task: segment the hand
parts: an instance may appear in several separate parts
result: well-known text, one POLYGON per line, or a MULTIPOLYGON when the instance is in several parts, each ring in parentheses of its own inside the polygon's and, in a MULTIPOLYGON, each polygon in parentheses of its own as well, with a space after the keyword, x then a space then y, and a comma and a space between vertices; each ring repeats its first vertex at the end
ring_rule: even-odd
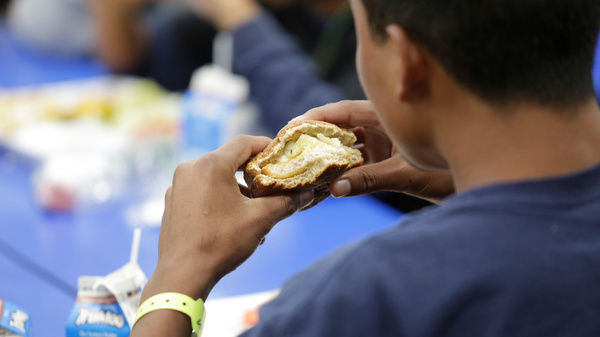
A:
POLYGON ((186 0, 199 15, 213 22, 219 30, 234 30, 246 23, 250 21, 254 18, 259 15, 261 8, 259 4, 254 0, 186 0))
POLYGON ((370 102, 366 101, 347 101, 331 104, 311 110, 297 119, 326 121, 348 128, 352 128, 358 139, 357 146, 363 154, 366 165, 349 170, 333 182, 330 189, 334 197, 356 196, 381 191, 391 191, 405 193, 434 202, 438 202, 454 192, 454 188, 451 175, 449 171, 427 172, 418 169, 409 164, 395 149, 380 123, 370 102))
POLYGON ((235 172, 247 162, 249 158, 264 149, 271 140, 264 137, 239 136, 219 149, 196 160, 179 165, 174 175, 173 184, 166 193, 165 208, 159 241, 159 257, 157 267, 144 291, 144 299, 154 294, 169 291, 184 293, 191 297, 205 299, 212 288, 222 277, 235 269, 251 256, 275 224, 312 202, 312 192, 297 194, 279 195, 253 199, 249 197, 249 190, 238 185, 235 172))

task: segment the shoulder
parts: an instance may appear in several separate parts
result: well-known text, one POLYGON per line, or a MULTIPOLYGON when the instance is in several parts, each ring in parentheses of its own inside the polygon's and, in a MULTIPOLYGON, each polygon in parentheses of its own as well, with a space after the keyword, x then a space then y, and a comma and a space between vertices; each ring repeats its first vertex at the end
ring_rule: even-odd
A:
POLYGON ((308 268, 287 282, 278 298, 263 307, 260 312, 261 322, 254 332, 258 335, 314 336, 356 335, 401 336, 400 317, 404 316, 405 308, 412 303, 410 299, 416 283, 411 280, 420 267, 419 261, 430 247, 422 244, 412 244, 415 240, 426 242, 426 235, 410 234, 421 220, 415 218, 388 231, 348 246, 338 251, 308 268))
POLYGON ((355 335, 401 336, 405 328, 402 324, 414 316, 414 312, 436 303, 440 297, 451 296, 459 287, 470 279, 480 278, 476 271, 481 270, 478 266, 490 264, 486 257, 485 230, 479 230, 477 218, 483 219, 491 216, 490 212, 464 211, 470 208, 467 203, 429 209, 410 218, 392 229, 344 248, 315 264, 287 282, 279 296, 260 310, 261 323, 255 330, 256 335, 314 336, 355 335))
POLYGON ((369 250, 373 247, 372 238, 343 248, 313 265, 286 282, 279 296, 271 302, 262 307, 260 313, 260 324, 247 336, 345 336, 358 335, 359 330, 365 329, 361 335, 382 335, 370 329, 374 326, 379 326, 378 322, 384 318, 385 311, 379 301, 380 296, 372 296, 377 290, 376 280, 366 277, 370 272, 364 269, 364 273, 359 272, 361 266, 368 267, 374 263, 370 259, 369 250), (354 324, 360 318, 361 324, 354 324))
MULTIPOLYGON (((350 336, 367 335, 386 336, 419 335, 437 335, 450 324, 445 318, 451 317, 458 327, 476 327, 484 331, 490 318, 509 326, 514 323, 505 317, 488 314, 506 304, 507 298, 533 297, 562 299, 566 296, 563 285, 578 281, 572 270, 594 270, 585 263, 598 260, 600 246, 597 239, 600 232, 597 219, 599 189, 582 183, 572 187, 573 179, 558 187, 542 182, 503 186, 473 192, 453 198, 442 205, 419 212, 392 229, 347 247, 314 265, 288 282, 277 299, 263 308, 257 334, 269 336, 350 336), (581 258, 581 242, 591 247, 586 259, 581 258), (548 196, 546 192, 560 189, 564 194, 548 196), (577 209, 564 212, 573 204, 579 205, 577 209), (453 316, 461 311, 461 320, 453 316), (582 202, 594 198, 595 203, 582 202), (565 225, 557 226, 557 218, 565 225), (584 186, 594 191, 586 192, 584 186)), ((531 302, 532 317, 543 317, 551 311, 559 317, 565 313, 565 301, 556 300, 556 305, 550 309, 546 300, 543 308, 534 307, 538 302, 531 302)), ((573 300, 573 313, 581 309, 573 300)), ((480 335, 476 333, 464 333, 458 335, 480 335)))

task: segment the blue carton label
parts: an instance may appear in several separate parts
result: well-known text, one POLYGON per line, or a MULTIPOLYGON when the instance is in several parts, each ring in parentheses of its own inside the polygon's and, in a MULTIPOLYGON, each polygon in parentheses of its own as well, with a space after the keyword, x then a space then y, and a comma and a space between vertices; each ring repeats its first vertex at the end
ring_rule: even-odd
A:
POLYGON ((215 96, 207 94, 196 94, 188 92, 183 96, 182 106, 183 108, 182 145, 185 150, 195 152, 194 155, 200 155, 215 150, 224 143, 228 122, 231 116, 236 110, 238 106, 235 102, 215 96))
POLYGON ((112 303, 94 301, 78 298, 73 308, 69 317, 66 329, 67 337, 125 337, 130 335, 130 328, 120 307, 116 300, 112 303))
POLYGON ((0 335, 2 335, 2 329, 13 333, 17 336, 32 337, 32 328, 30 316, 25 311, 10 303, 4 301, 0 299, 0 312, 2 313, 2 317, 0 323, 0 335))

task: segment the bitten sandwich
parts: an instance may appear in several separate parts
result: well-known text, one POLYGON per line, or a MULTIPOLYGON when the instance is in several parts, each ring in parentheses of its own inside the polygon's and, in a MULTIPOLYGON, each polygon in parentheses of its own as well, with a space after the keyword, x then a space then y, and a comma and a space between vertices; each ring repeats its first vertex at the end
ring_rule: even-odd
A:
POLYGON ((330 123, 318 121, 300 121, 292 122, 282 129, 266 149, 247 163, 244 178, 254 197, 260 197, 282 192, 310 190, 314 190, 315 197, 313 201, 307 208, 311 207, 324 200, 330 195, 329 188, 330 183, 348 169, 361 165, 363 161, 360 151, 352 147, 357 140, 355 135, 350 131, 330 123))

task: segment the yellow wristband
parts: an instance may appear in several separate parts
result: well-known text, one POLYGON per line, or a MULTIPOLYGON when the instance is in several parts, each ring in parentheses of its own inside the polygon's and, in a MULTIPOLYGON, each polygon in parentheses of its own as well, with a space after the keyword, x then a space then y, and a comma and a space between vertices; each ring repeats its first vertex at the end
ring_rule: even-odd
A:
POLYGON ((203 301, 199 298, 197 301, 186 295, 175 293, 164 293, 153 296, 148 299, 138 308, 136 318, 134 322, 134 326, 141 317, 150 312, 162 309, 166 309, 179 311, 189 316, 191 320, 193 332, 193 336, 200 336, 204 325, 205 315, 205 310, 203 301))

